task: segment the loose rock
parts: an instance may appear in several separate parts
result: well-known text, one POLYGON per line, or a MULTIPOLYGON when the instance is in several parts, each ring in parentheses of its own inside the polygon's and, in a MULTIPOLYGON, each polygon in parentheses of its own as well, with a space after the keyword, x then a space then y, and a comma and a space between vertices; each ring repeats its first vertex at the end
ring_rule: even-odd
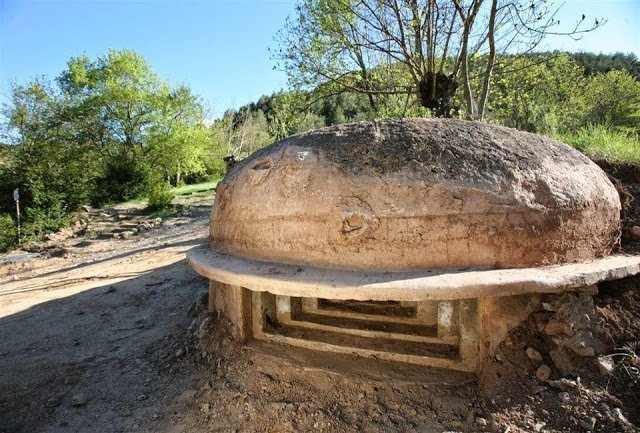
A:
POLYGON ((120 238, 123 239, 128 239, 136 234, 135 233, 135 232, 131 230, 127 231, 125 231, 121 233, 120 234, 120 238))
POLYGON ((602 375, 610 375, 612 374, 614 369, 615 369, 615 365, 612 359, 608 357, 601 356, 597 358, 596 362, 599 370, 602 375))
POLYGON ((549 366, 543 364, 537 369, 536 374, 537 379, 543 382, 548 380, 550 378, 551 374, 551 370, 549 366))
POLYGON ((580 421, 580 426, 586 429, 587 430, 591 431, 595 428, 596 422, 596 418, 594 417, 588 417, 581 420, 580 421))
POLYGON ((55 407, 59 406, 61 402, 59 397, 52 397, 47 400, 46 405, 48 407, 55 407))
POLYGON ((632 240, 636 241, 640 240, 640 226, 634 225, 629 230, 629 234, 632 240))
POLYGON ((545 334, 552 336, 563 334, 568 336, 572 336, 574 332, 573 331, 568 323, 564 322, 555 319, 551 319, 547 324, 544 329, 545 334))
POLYGON ((81 394, 76 394, 72 396, 71 401, 71 405, 75 407, 78 407, 83 406, 87 404, 88 400, 85 395, 81 394))
POLYGON ((534 430, 535 432, 539 432, 543 429, 546 424, 547 423, 541 422, 539 422, 534 425, 534 430))
POLYGON ((566 391, 571 390, 577 388, 577 385, 576 381, 571 380, 564 378, 557 380, 548 380, 547 383, 552 387, 561 391, 566 391))
POLYGON ((529 359, 535 361, 542 362, 543 358, 539 351, 529 346, 526 350, 526 354, 529 359))
POLYGON ((569 357, 566 352, 563 348, 559 348, 548 352, 554 364, 559 371, 564 376, 568 375, 573 372, 574 368, 571 362, 569 357))
POLYGON ((631 424, 630 423, 627 418, 623 415, 622 410, 619 408, 614 408, 612 412, 613 412, 613 416, 615 420, 616 421, 624 426, 628 426, 631 424))

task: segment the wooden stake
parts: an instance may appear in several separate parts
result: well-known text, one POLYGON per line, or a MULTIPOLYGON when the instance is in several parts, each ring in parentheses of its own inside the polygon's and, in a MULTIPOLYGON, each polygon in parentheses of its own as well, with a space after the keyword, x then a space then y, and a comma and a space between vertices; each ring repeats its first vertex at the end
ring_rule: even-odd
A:
POLYGON ((21 226, 20 215, 19 194, 19 190, 20 189, 16 188, 13 193, 13 197, 16 203, 17 226, 18 245, 22 244, 21 243, 21 226))

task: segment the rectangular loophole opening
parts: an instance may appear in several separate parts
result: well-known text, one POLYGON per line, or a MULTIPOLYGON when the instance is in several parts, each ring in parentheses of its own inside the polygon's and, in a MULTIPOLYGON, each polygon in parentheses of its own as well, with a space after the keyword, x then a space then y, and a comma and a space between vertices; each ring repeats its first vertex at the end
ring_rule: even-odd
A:
POLYGON ((365 314, 409 318, 416 317, 416 302, 411 305, 397 301, 356 301, 352 300, 340 301, 320 298, 318 301, 318 308, 323 310, 334 311, 340 311, 365 314))
POLYGON ((354 353, 363 356, 414 363, 429 366, 470 370, 467 361, 477 355, 470 352, 463 340, 476 339, 477 331, 477 300, 407 302, 401 301, 372 301, 338 300, 281 296, 265 292, 254 292, 252 296, 252 325, 254 338, 282 343, 317 350, 346 353, 354 353))

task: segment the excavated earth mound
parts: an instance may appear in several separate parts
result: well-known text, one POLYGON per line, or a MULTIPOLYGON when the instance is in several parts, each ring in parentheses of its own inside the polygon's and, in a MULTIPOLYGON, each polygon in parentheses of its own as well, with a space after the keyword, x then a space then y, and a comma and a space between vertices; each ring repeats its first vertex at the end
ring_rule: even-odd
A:
POLYGON ((334 268, 383 271, 448 268, 510 268, 583 261, 609 254, 619 238, 620 204, 618 193, 602 170, 578 151, 556 140, 503 127, 451 119, 408 119, 365 122, 330 127, 294 136, 262 149, 234 166, 219 185, 211 218, 210 243, 217 250, 257 260, 334 268))

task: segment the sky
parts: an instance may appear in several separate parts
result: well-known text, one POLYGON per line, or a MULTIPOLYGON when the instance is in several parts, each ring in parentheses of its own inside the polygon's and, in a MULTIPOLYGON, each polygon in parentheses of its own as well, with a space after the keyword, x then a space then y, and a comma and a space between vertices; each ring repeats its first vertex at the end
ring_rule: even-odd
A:
MULTIPOLYGON (((24 83, 37 76, 56 77, 63 70, 69 57, 85 54, 93 58, 106 53, 110 49, 130 49, 139 52, 162 78, 173 84, 187 84, 200 96, 209 108, 212 117, 220 116, 227 108, 236 108, 287 86, 286 74, 276 70, 267 48, 276 46, 274 36, 295 9, 296 0, 7 0, 0 0, 0 103, 7 102, 11 82, 24 83)), ((562 25, 573 23, 584 13, 588 19, 604 18, 608 21, 604 26, 577 41, 564 37, 550 38, 542 48, 610 53, 618 51, 640 55, 640 0, 567 0, 559 16, 562 25)))

